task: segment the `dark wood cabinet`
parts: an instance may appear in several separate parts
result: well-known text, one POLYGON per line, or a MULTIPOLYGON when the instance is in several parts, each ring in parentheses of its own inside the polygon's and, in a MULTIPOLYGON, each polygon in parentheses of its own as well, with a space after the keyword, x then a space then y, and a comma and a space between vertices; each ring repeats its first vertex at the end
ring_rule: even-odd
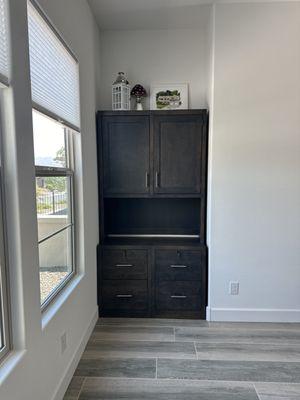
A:
POLYGON ((207 269, 206 220, 208 117, 207 110, 181 110, 183 111, 99 112, 97 116, 100 236, 101 241, 98 250, 98 299, 100 316, 205 318, 207 295, 207 269))
POLYGON ((154 192, 158 193, 173 194, 171 193, 184 194, 182 193, 195 194, 200 193, 201 185, 201 155, 202 143, 205 139, 205 136, 203 120, 201 115, 154 115, 153 120, 154 154, 154 165, 155 183, 154 192))
POLYGON ((147 280, 112 280, 108 281, 104 281, 102 287, 102 297, 103 315, 119 316, 131 314, 132 315, 145 315, 148 311, 148 284, 147 280))
POLYGON ((203 158, 206 159, 207 137, 207 116, 204 112, 166 113, 154 112, 150 114, 144 112, 142 116, 134 113, 126 115, 122 113, 118 115, 103 114, 100 121, 102 136, 103 170, 103 194, 108 197, 119 196, 153 196, 162 194, 195 195, 200 195, 203 188, 203 173, 205 173, 205 167, 202 163, 203 158))
POLYGON ((150 244, 137 246, 127 245, 114 245, 107 244, 99 248, 99 311, 101 316, 136 317, 172 317, 205 318, 206 302, 207 247, 196 244, 184 245, 161 244, 155 240, 150 244))
POLYGON ((146 194, 150 192, 150 134, 149 117, 145 116, 103 116, 101 123, 102 125, 103 155, 104 193, 108 195, 129 194, 146 194))
POLYGON ((174 315, 177 316, 179 311, 184 312, 197 312, 198 309, 198 314, 200 317, 200 311, 202 307, 201 300, 201 291, 202 289, 198 282, 186 281, 178 281, 168 282, 159 282, 157 286, 157 312, 163 316, 167 315, 172 316, 171 312, 178 312, 174 315))
POLYGON ((202 279, 206 263, 206 250, 204 246, 199 250, 182 250, 177 248, 171 249, 156 249, 155 254, 156 279, 158 282, 165 281, 197 281, 202 279))
POLYGON ((183 249, 179 247, 175 248, 156 248, 154 260, 155 266, 155 285, 156 298, 155 310, 157 316, 181 316, 183 315, 194 316, 201 318, 205 318, 206 296, 206 277, 207 255, 207 250, 205 246, 195 248, 183 249))

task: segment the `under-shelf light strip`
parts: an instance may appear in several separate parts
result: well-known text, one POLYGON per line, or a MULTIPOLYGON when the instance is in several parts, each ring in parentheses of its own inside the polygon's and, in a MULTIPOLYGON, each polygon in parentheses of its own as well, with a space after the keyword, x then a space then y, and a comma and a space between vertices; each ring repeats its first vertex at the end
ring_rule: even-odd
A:
POLYGON ((200 236, 198 235, 190 235, 170 234, 108 234, 108 237, 121 238, 200 238, 200 236))

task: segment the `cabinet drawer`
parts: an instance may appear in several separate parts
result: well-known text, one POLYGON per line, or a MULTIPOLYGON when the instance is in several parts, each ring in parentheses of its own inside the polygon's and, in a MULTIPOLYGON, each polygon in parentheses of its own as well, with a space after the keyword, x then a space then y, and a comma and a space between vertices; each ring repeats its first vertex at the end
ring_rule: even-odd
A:
POLYGON ((201 280, 203 273, 206 267, 206 248, 196 250, 182 250, 178 249, 164 250, 156 250, 155 255, 156 276, 159 281, 188 281, 201 280))
POLYGON ((147 279, 148 259, 148 254, 147 250, 131 249, 124 250, 122 249, 104 249, 103 252, 102 275, 103 279, 147 279))
POLYGON ((167 310, 176 310, 197 311, 201 309, 201 287, 199 282, 178 281, 176 282, 160 282, 157 289, 157 309, 162 311, 167 310))
POLYGON ((145 280, 134 281, 134 280, 115 280, 111 281, 103 281, 101 297, 102 297, 102 305, 105 310, 143 310, 147 309, 148 305, 148 300, 147 281, 145 280))

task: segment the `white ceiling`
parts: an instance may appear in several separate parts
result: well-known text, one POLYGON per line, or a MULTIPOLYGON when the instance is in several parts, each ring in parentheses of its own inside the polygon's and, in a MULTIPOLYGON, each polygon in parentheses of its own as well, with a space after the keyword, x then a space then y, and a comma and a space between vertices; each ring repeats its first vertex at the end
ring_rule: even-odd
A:
MULTIPOLYGON (((88 0, 99 26, 103 30, 124 30, 147 29, 161 29, 184 28, 197 28, 201 23, 206 21, 209 17, 210 7, 212 3, 257 2, 267 2, 286 1, 284 0, 88 0)), ((294 2, 300 0, 290 0, 294 2)))
POLYGON ((210 5, 202 5, 208 1, 200 0, 88 0, 99 26, 103 30, 124 30, 147 29, 161 29, 184 28, 197 28, 201 22, 209 17, 210 5))

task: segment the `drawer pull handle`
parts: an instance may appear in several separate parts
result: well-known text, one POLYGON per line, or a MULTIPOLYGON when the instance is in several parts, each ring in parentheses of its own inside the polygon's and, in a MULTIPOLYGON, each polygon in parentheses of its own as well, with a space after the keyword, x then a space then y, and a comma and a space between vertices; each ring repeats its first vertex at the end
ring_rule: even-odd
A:
POLYGON ((160 177, 159 172, 156 172, 155 175, 155 184, 156 188, 159 188, 160 185, 159 178, 160 177))
POLYGON ((133 264, 116 264, 115 267, 133 267, 133 264))
POLYGON ((184 299, 188 297, 184 295, 183 295, 171 295, 171 298, 176 299, 184 299))
POLYGON ((118 298, 131 298, 134 296, 131 294, 119 294, 115 296, 118 298))
POLYGON ((170 265, 171 268, 180 268, 181 269, 188 268, 188 266, 184 265, 170 265))
POLYGON ((146 172, 146 179, 145 177, 146 185, 145 183, 146 188, 149 188, 150 186, 149 181, 151 180, 149 179, 150 177, 148 172, 146 172))

